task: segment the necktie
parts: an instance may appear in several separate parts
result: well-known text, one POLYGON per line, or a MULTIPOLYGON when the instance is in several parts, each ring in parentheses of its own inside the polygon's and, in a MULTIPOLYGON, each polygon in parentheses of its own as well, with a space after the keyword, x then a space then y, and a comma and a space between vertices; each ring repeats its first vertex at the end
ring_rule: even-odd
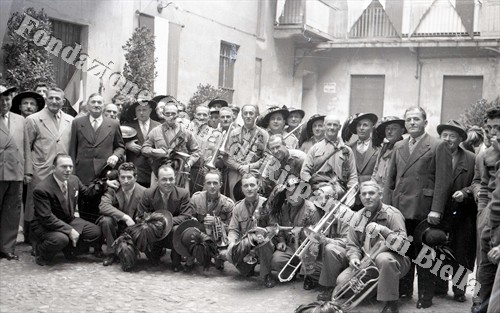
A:
POLYGON ((95 132, 97 131, 98 127, 98 121, 95 119, 94 118, 92 125, 93 128, 95 132))
POLYGON ((148 132, 148 128, 147 127, 146 122, 141 122, 141 125, 140 125, 143 136, 146 137, 148 132))
POLYGON ((69 210, 68 203, 68 195, 67 197, 68 192, 67 181, 64 181, 61 187, 62 192, 64 196, 64 204, 65 209, 69 210))
POLYGON ((55 123, 56 129, 60 130, 59 129, 60 123, 60 119, 59 114, 54 114, 55 123))
POLYGON ((416 140, 415 138, 411 138, 409 142, 409 148, 410 154, 412 154, 414 150, 416 144, 416 140))

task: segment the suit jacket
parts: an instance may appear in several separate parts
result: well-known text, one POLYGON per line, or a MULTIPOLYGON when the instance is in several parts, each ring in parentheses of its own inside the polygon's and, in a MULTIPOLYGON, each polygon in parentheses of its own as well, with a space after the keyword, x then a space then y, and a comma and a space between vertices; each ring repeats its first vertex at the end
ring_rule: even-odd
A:
POLYGON ((3 121, 0 121, 0 181, 23 181, 25 174, 33 174, 32 168, 31 153, 29 148, 26 131, 24 125, 26 120, 21 116, 12 112, 9 112, 9 126, 8 130, 3 121))
POLYGON ((399 209, 406 219, 411 219, 422 220, 426 218, 430 211, 437 212, 443 215, 447 201, 451 195, 452 179, 452 163, 451 152, 447 143, 439 139, 434 138, 427 134, 425 134, 415 147, 413 152, 410 156, 409 149, 409 137, 395 144, 394 149, 388 169, 388 174, 383 196, 384 202, 399 209))
POLYGON ((87 184, 97 177, 105 166, 108 158, 112 155, 116 155, 119 159, 123 159, 125 147, 118 121, 103 117, 103 121, 96 134, 90 122, 89 116, 83 116, 73 120, 71 128, 70 155, 73 159, 75 163, 75 172, 84 184, 87 184))
POLYGON ((357 151, 357 142, 352 143, 350 146, 354 154, 356 161, 356 166, 358 177, 360 183, 366 181, 370 180, 372 177, 379 153, 380 149, 377 147, 373 147, 373 144, 370 140, 369 146, 361 159, 360 155, 357 151))
POLYGON ((53 175, 50 175, 39 183, 35 188, 33 193, 35 210, 34 219, 32 223, 33 229, 37 232, 51 232, 58 231, 69 235, 72 229, 82 233, 84 223, 72 223, 75 219, 75 212, 79 195, 93 196, 96 191, 83 185, 79 178, 72 174, 68 180, 68 198, 66 201, 62 192, 53 175))
POLYGON ((167 202, 165 203, 158 187, 146 189, 138 206, 137 213, 137 218, 139 219, 143 218, 144 214, 147 212, 151 213, 158 210, 167 210, 171 212, 173 216, 173 225, 180 225, 183 221, 191 219, 193 212, 192 205, 191 207, 189 192, 185 189, 175 186, 168 196, 167 202))
MULTIPOLYGON (((150 183, 152 168, 150 162, 147 156, 143 155, 141 151, 137 154, 131 151, 127 150, 126 153, 126 158, 127 162, 133 162, 137 169, 137 181, 140 183, 150 183)), ((146 139, 143 135, 138 120, 124 124, 133 128, 137 131, 137 144, 142 145, 146 139)), ((150 119, 148 133, 157 126, 162 125, 158 122, 150 119)))
POLYGON ((113 217, 117 222, 121 220, 125 214, 129 216, 134 219, 138 205, 146 189, 146 188, 136 183, 133 191, 131 195, 128 203, 126 203, 125 194, 122 188, 116 190, 112 188, 108 188, 105 194, 101 197, 101 201, 99 205, 99 210, 101 215, 113 217))
POLYGON ((52 171, 53 160, 57 154, 61 153, 68 154, 69 151, 71 124, 73 117, 61 111, 61 119, 59 129, 56 128, 53 121, 53 115, 46 107, 42 110, 27 117, 25 127, 27 131, 30 150, 31 150, 33 166, 33 184, 35 185, 50 175, 52 171))

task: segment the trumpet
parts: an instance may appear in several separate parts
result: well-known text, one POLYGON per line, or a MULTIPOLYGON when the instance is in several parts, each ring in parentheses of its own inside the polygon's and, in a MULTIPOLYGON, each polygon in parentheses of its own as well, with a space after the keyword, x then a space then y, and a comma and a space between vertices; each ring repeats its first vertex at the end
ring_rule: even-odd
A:
POLYGON ((232 122, 228 128, 228 130, 222 132, 222 137, 219 144, 215 150, 214 153, 209 162, 206 163, 205 166, 210 169, 215 169, 215 162, 218 157, 221 153, 226 153, 225 149, 229 136, 230 133, 232 129, 234 122, 232 122))
POLYGON ((216 216, 214 216, 214 222, 212 225, 212 236, 217 244, 218 248, 224 248, 228 246, 229 242, 225 227, 220 217, 216 216))
MULTIPOLYGON (((377 286, 380 273, 374 261, 378 254, 388 250, 383 236, 379 234, 380 238, 372 248, 368 252, 363 249, 365 255, 361 261, 359 268, 355 270, 346 282, 336 288, 332 296, 332 301, 341 307, 341 309, 346 312, 350 311, 366 298, 377 286), (342 302, 341 299, 348 296, 346 300, 342 302)), ((370 236, 365 236, 365 244, 370 241, 370 236)))
MULTIPOLYGON (((359 190, 359 186, 357 183, 351 187, 329 213, 324 215, 322 219, 310 230, 310 233, 315 233, 326 234, 331 226, 336 220, 335 214, 342 205, 346 205, 346 203, 351 203, 354 199, 359 190)), ((291 280, 301 265, 303 257, 305 256, 313 242, 308 236, 297 249, 291 258, 279 273, 278 276, 280 282, 286 282, 291 280)))

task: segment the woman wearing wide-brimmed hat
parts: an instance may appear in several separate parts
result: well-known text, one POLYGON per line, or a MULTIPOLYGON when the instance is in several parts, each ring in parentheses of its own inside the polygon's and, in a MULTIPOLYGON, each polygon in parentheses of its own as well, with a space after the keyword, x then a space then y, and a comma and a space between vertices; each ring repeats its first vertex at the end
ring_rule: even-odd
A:
POLYGON ((303 137, 303 141, 300 146, 300 150, 307 153, 312 146, 324 138, 324 121, 325 115, 315 114, 307 121, 306 127, 303 131, 301 137, 303 137))

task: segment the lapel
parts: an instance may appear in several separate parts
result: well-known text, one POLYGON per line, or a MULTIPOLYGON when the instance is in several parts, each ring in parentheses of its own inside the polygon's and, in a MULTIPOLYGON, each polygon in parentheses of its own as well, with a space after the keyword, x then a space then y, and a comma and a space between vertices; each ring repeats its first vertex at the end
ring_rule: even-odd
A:
POLYGON ((68 127, 70 127, 72 120, 70 116, 61 111, 61 121, 59 127, 59 131, 57 135, 57 139, 59 139, 66 131, 68 127))
MULTIPOLYGON (((404 170, 403 169, 403 173, 407 171, 411 166, 421 158, 421 156, 425 154, 430 148, 429 135, 425 134, 423 138, 419 141, 414 149, 413 153, 410 155, 408 161, 404 170)), ((407 149, 409 154, 409 148, 407 143, 406 146, 407 149)))
MULTIPOLYGON (((138 120, 137 120, 133 122, 133 128, 135 128, 137 132, 137 137, 139 144, 141 144, 145 141, 144 134, 143 136, 142 131, 138 120)), ((150 124, 150 129, 151 127, 151 122, 150 124)), ((149 129, 148 132, 150 131, 149 129)))
MULTIPOLYGON (((123 213, 124 212, 126 211, 125 204, 125 195, 122 189, 123 188, 119 188, 117 192, 116 191, 116 196, 118 204, 118 208, 122 208, 123 213)), ((128 203, 127 206, 129 205, 128 203)))
MULTIPOLYGON (((98 130, 98 135, 95 142, 95 145, 99 145, 108 135, 111 131, 112 127, 111 121, 107 118, 103 116, 103 121, 99 129, 98 130)), ((90 119, 89 122, 90 124, 90 119)))
MULTIPOLYGON (((69 207, 69 203, 67 203, 61 190, 52 173, 51 175, 51 180, 50 178, 51 188, 49 189, 53 190, 53 191, 60 203, 60 206, 63 212, 69 216, 71 211, 69 207)), ((70 180, 68 180, 68 193, 69 195, 71 191, 70 184, 70 180)))
POLYGON ((87 140, 90 143, 95 143, 95 140, 94 131, 90 122, 90 115, 89 115, 82 117, 82 123, 80 123, 80 127, 83 135, 87 140))
POLYGON ((57 135, 57 130, 52 120, 52 117, 48 114, 52 114, 45 108, 40 111, 39 121, 55 138, 57 135))
POLYGON ((402 157, 405 162, 405 164, 408 160, 410 156, 409 147, 409 140, 410 138, 408 137, 402 141, 402 145, 400 149, 400 153, 402 157))
POLYGON ((361 167, 359 169, 358 173, 362 173, 371 159, 374 154, 375 154, 376 150, 376 149, 373 148, 372 142, 371 140, 368 148, 364 155, 363 163, 361 167))
POLYGON ((457 157, 457 162, 455 166, 455 168, 453 172, 453 182, 457 181, 456 180, 460 175, 462 173, 467 171, 466 166, 466 155, 464 151, 459 147, 458 146, 457 157))
MULTIPOLYGON (((6 126, 3 121, 0 121, 0 131, 4 132, 6 136, 7 135, 8 137, 9 133, 9 129, 6 126)), ((10 113, 9 115, 11 115, 10 113)))

